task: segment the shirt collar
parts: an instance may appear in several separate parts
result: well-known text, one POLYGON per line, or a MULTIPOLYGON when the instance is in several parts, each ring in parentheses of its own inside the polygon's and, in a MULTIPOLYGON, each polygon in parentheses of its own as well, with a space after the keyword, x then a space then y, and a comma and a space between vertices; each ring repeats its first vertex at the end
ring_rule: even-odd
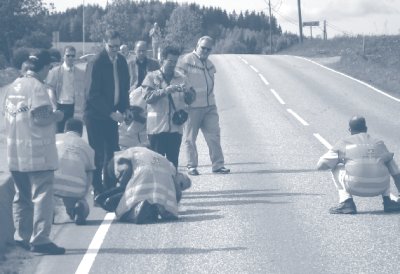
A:
POLYGON ((70 71, 74 71, 74 66, 70 67, 69 68, 65 62, 64 62, 62 66, 63 66, 64 70, 72 72, 70 71))

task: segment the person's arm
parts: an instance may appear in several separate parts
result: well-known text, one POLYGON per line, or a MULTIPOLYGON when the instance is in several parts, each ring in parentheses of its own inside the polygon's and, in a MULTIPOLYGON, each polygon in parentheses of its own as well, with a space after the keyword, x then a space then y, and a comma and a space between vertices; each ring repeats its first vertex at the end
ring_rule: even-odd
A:
POLYGON ((317 169, 320 170, 324 170, 333 169, 340 161, 338 152, 331 149, 330 150, 320 157, 320 158, 317 164, 317 169))
POLYGON ((173 85, 170 85, 164 88, 159 88, 154 85, 154 79, 152 75, 148 74, 145 78, 142 84, 143 89, 144 93, 144 100, 145 100, 147 104, 152 104, 156 102, 169 94, 171 94, 177 90, 177 86, 173 85))

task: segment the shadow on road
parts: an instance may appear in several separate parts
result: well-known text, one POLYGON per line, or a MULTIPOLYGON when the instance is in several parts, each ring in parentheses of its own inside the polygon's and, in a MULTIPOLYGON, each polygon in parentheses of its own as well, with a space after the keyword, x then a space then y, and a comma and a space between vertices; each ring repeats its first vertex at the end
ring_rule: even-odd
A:
MULTIPOLYGON (((245 174, 276 174, 281 173, 283 174, 298 173, 319 172, 315 169, 262 169, 260 170, 255 170, 237 171, 233 170, 228 174, 224 175, 245 174)), ((211 172, 207 172, 205 173, 201 173, 202 177, 203 176, 215 175, 215 174, 211 172)))
MULTIPOLYGON (((221 252, 242 251, 248 249, 244 247, 236 247, 214 248, 188 248, 182 247, 184 248, 163 248, 149 249, 141 248, 137 249, 131 248, 102 248, 98 253, 101 254, 128 254, 135 255, 133 254, 155 255, 159 254, 170 255, 176 255, 199 254, 205 254, 213 252, 221 252)), ((66 255, 86 254, 97 253, 97 251, 98 250, 74 249, 68 249, 66 255)))

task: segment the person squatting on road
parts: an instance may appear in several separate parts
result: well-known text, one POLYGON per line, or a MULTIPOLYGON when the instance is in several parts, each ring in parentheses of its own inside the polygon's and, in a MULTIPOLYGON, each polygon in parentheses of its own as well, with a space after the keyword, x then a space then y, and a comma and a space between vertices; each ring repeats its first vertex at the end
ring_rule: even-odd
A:
POLYGON ((162 50, 161 57, 161 66, 160 70, 149 72, 144 80, 142 84, 144 91, 144 98, 147 104, 147 132, 151 149, 167 157, 167 159, 173 163, 175 167, 178 167, 179 152, 182 139, 182 128, 187 118, 187 113, 184 109, 195 100, 195 91, 189 85, 185 76, 175 70, 176 64, 180 54, 180 50, 172 46, 167 46, 162 50))
POLYGON ((201 129, 209 149, 210 157, 212 164, 212 171, 215 173, 225 174, 231 171, 224 167, 224 158, 221 146, 220 137, 219 117, 215 100, 214 89, 214 75, 216 72, 215 66, 208 58, 214 45, 214 40, 208 36, 204 36, 199 39, 196 47, 194 51, 183 56, 179 61, 177 65, 177 70, 183 73, 188 79, 189 84, 193 87, 196 92, 196 100, 189 108, 189 115, 188 120, 184 127, 183 138, 183 144, 186 150, 187 167, 189 175, 200 175, 197 169, 198 165, 198 154, 196 144, 196 140, 200 129, 201 129))
POLYGON ((139 87, 130 91, 129 98, 130 106, 126 113, 124 121, 119 125, 119 145, 121 150, 131 147, 139 146, 143 146, 148 147, 149 145, 146 129, 147 111, 147 104, 144 99, 143 87, 139 87))
POLYGON ((129 108, 129 73, 127 63, 125 59, 118 51, 121 42, 119 33, 112 30, 107 30, 105 37, 105 49, 95 56, 93 63, 90 87, 84 115, 84 118, 87 129, 89 143, 95 152, 95 163, 96 169, 93 176, 93 188, 96 195, 107 189, 114 187, 113 182, 106 175, 105 171, 108 162, 113 156, 114 152, 119 150, 118 123, 123 122, 124 118, 123 113, 129 108), (102 178, 104 172, 104 185, 102 178))
POLYGON ((160 218, 163 220, 176 220, 178 217, 178 204, 182 196, 182 192, 191 186, 191 180, 184 174, 177 172, 176 168, 163 156, 153 151, 143 147, 134 147, 117 153, 113 159, 109 164, 108 171, 121 181, 119 186, 96 197, 96 201, 107 211, 115 211, 118 219, 125 222, 130 222, 138 224, 155 222, 160 218))
POLYGON ((51 60, 50 53, 46 50, 39 50, 28 57, 29 68, 25 74, 15 80, 5 94, 4 106, 5 124, 7 139, 7 161, 15 186, 16 193, 14 199, 14 219, 15 231, 14 238, 17 245, 33 252, 45 254, 65 254, 65 249, 54 244, 50 239, 50 234, 53 217, 53 188, 54 172, 58 167, 58 160, 56 144, 56 123, 63 119, 62 111, 54 111, 44 81, 49 71, 51 60))
POLYGON ((54 188, 54 194, 62 199, 67 213, 71 220, 74 220, 77 225, 82 225, 86 223, 86 219, 89 214, 89 207, 86 200, 86 196, 92 181, 93 173, 95 169, 94 160, 94 151, 85 140, 81 138, 83 131, 83 123, 80 119, 71 118, 66 121, 64 133, 56 135, 56 144, 58 152, 59 168, 55 173, 54 188))
POLYGON ((76 53, 76 49, 72 46, 66 46, 64 50, 64 61, 62 64, 51 69, 46 79, 46 82, 49 86, 51 91, 50 96, 54 107, 64 113, 64 119, 57 124, 57 133, 62 133, 64 130, 65 123, 69 118, 76 117, 82 118, 85 104, 86 97, 84 88, 85 76, 85 71, 81 69, 74 64, 76 53))
POLYGON ((349 130, 352 135, 341 140, 319 159, 317 166, 318 170, 331 170, 334 182, 339 193, 339 205, 330 209, 330 214, 353 214, 357 213, 356 206, 353 200, 352 195, 363 197, 370 197, 382 195, 384 211, 387 212, 400 211, 400 203, 390 199, 390 174, 394 180, 396 187, 400 192, 400 172, 393 158, 394 154, 389 152, 383 141, 372 137, 367 133, 367 128, 365 118, 361 116, 353 116, 349 122, 349 130))

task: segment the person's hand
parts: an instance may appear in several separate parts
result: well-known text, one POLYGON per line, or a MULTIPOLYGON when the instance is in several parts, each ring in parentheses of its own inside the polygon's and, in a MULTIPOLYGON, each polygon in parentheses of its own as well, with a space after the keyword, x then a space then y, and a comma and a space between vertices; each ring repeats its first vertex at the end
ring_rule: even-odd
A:
POLYGON ((62 111, 58 110, 57 110, 53 112, 55 122, 59 122, 63 120, 64 116, 64 113, 62 111))
POLYGON ((124 115, 117 111, 118 112, 112 112, 110 115, 111 119, 117 122, 122 123, 124 120, 124 115))

